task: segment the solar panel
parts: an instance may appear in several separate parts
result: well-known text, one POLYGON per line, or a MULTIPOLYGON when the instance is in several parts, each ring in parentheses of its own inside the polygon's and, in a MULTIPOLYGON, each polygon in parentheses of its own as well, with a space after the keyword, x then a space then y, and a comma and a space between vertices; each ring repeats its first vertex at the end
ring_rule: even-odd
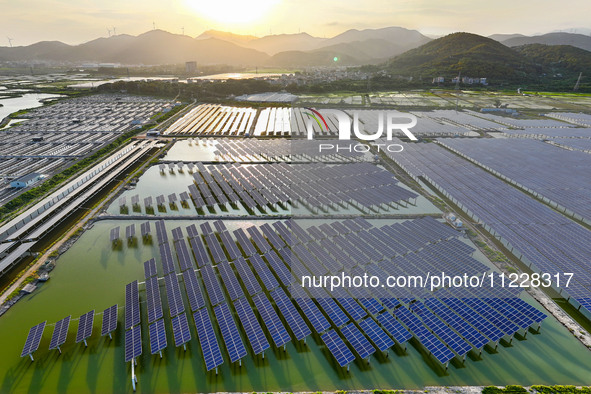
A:
POLYGON ((117 326, 117 319, 118 305, 116 304, 104 310, 103 314, 103 318, 101 332, 101 336, 107 335, 116 330, 117 326))
POLYGON ((207 245, 212 255, 214 263, 217 264, 228 260, 217 238, 213 233, 209 233, 204 236, 207 245))
POLYGON ((205 302, 202 291, 197 278, 196 274, 194 270, 188 270, 183 272, 183 276, 185 287, 192 312, 205 306, 205 302))
POLYGON ((216 274, 215 273, 213 267, 209 265, 205 265, 200 271, 202 276, 211 305, 214 306, 220 303, 226 301, 224 296, 216 274))
POLYGON ((349 319, 335 301, 327 295, 316 297, 316 300, 324 311, 326 312, 330 320, 338 327, 348 322, 349 319))
POLYGON ((381 351, 386 351, 394 346, 394 342, 378 325, 372 318, 367 318, 359 323, 360 327, 363 331, 377 347, 381 351))
POLYGON ((126 227, 126 238, 129 239, 134 237, 135 235, 135 224, 131 224, 126 227))
POLYGON ((151 259, 145 262, 144 263, 144 267, 145 279, 147 279, 156 275, 157 275, 156 263, 154 258, 151 258, 151 259))
POLYGON ((170 316, 172 317, 184 312, 184 305, 181 294, 180 289, 176 275, 173 274, 165 276, 165 284, 168 301, 170 316))
POLYGON ((190 244, 194 254, 197 265, 200 268, 207 264, 211 262, 210 258, 208 254, 201 238, 197 235, 196 237, 190 237, 190 244))
POLYGON ((287 267, 281 260, 275 251, 271 250, 263 256, 266 260, 282 283, 284 285, 287 287, 295 282, 295 278, 291 271, 287 267))
POLYGON ((28 334, 21 356, 22 357, 32 354, 33 352, 37 350, 42 337, 43 332, 47 322, 45 321, 31 328, 28 334))
POLYGON ((178 258, 181 271, 182 272, 189 269, 193 269, 193 264, 191 260, 188 248, 184 239, 180 239, 174 243, 178 258))
POLYGON ((84 341, 91 336, 93 326, 94 316, 94 309, 82 315, 79 319, 79 324, 76 337, 76 343, 84 341))
POLYGON ((252 299, 258 311, 274 342, 276 347, 280 347, 291 341, 291 338, 273 307, 271 303, 263 293, 261 293, 253 297, 252 299))
POLYGON ((184 239, 184 236, 181 227, 177 227, 172 230, 173 239, 173 243, 174 242, 184 239))
POLYGON ((175 272, 175 266, 170 247, 168 242, 159 244, 159 250, 161 258, 161 263, 163 275, 167 275, 171 273, 175 272))
POLYGON ((153 200, 152 196, 147 196, 149 197, 144 198, 144 204, 146 208, 151 208, 153 204, 153 200))
POLYGON ((207 372, 217 367, 223 363, 223 358, 219 346, 207 309, 203 308, 195 312, 193 316, 197 331, 200 344, 204 358, 207 372))
POLYGON ((270 294, 285 319, 288 326, 296 338, 298 340, 302 340, 312 333, 311 331, 291 301, 282 288, 278 288, 273 291, 270 294))
POLYGON ((363 360, 369 357, 374 353, 375 353, 375 349, 368 340, 355 325, 354 323, 351 323, 346 326, 342 327, 341 330, 347 340, 363 360))
POLYGON ((131 197, 131 202, 133 206, 137 206, 139 203, 139 195, 136 194, 131 197))
POLYGON ((225 231, 220 233, 219 232, 219 236, 226 251, 231 260, 234 260, 240 257, 242 257, 242 255, 236 244, 230 235, 229 232, 225 231))
POLYGON ((399 344, 403 344, 412 338, 412 334, 405 328, 390 314, 386 312, 381 314, 377 316, 377 320, 381 325, 399 344))
POLYGON ((167 347, 167 341, 164 320, 159 320, 149 326, 150 345, 151 349, 151 354, 155 354, 160 352, 167 347))
POLYGON ((346 345, 344 341, 340 337, 335 330, 330 330, 324 334, 323 334, 321 338, 331 353, 335 358, 340 366, 343 367, 354 361, 355 357, 354 355, 346 345))
POLYGON ((255 271, 258 275, 266 289, 270 291, 278 287, 279 284, 274 276, 266 264, 259 255, 255 255, 249 258, 249 259, 255 271))
POLYGON ((221 331, 224 342, 231 362, 233 363, 246 356, 247 352, 242 341, 241 337, 229 307, 225 302, 215 307, 214 310, 215 316, 221 331))
POLYGON ((141 236, 144 237, 148 236, 150 234, 151 230, 150 226, 150 222, 143 222, 145 223, 141 223, 140 228, 141 232, 141 236))
POLYGON ((244 297, 234 302, 234 306, 238 315, 253 351, 255 355, 261 354, 270 347, 262 329, 249 303, 244 297))
POLYGON ((191 340, 191 335, 188 324, 187 318, 185 313, 176 316, 171 319, 172 327, 175 340, 175 346, 177 347, 181 346, 185 344, 191 340))
POLYGON ((261 234, 256 226, 252 226, 248 228, 247 227, 247 231, 251 237, 254 243, 257 247, 260 252, 264 253, 270 250, 271 248, 269 244, 266 240, 261 234))
POLYGON ((226 289, 232 301, 244 296, 243 290, 242 289, 229 262, 224 262, 217 265, 218 270, 221 276, 226 289))
POLYGON ((242 282, 245 286, 247 291, 251 296, 258 293, 262 291, 261 287, 247 262, 241 257, 233 262, 235 267, 238 272, 242 282))
POLYGON ((168 235, 166 229, 165 224, 163 220, 160 220, 156 222, 156 230, 158 241, 159 243, 163 243, 168 242, 168 235))
POLYGON ((118 227, 114 227, 116 228, 112 228, 110 232, 110 241, 113 242, 119 239, 119 234, 120 228, 118 227))
POLYGON ((252 243, 246 234, 242 228, 235 230, 233 233, 236 238, 238 243, 242 249, 242 250, 247 257, 251 256, 257 253, 257 252, 252 243))
POLYGON ((224 221, 218 220, 217 220, 213 222, 213 224, 216 230, 220 233, 227 231, 227 228, 223 222, 224 221))
POLYGON ((141 326, 136 326, 125 332, 125 362, 131 361, 142 354, 141 331, 141 326))
POLYGON ((161 298, 159 288, 158 278, 154 277, 146 279, 145 285, 146 293, 147 305, 148 319, 148 323, 151 323, 163 317, 161 298))
POLYGON ((135 325, 139 324, 140 320, 139 297, 138 286, 138 282, 137 280, 126 285, 126 293, 125 316, 125 329, 128 329, 135 325))
POLYGON ((296 301, 316 332, 320 334, 330 328, 330 324, 328 321, 313 301, 313 300, 304 296, 305 297, 295 297, 296 301))
POLYGON ((49 350, 58 348, 65 343, 70 322, 71 316, 67 316, 67 317, 57 322, 54 329, 50 343, 49 350))

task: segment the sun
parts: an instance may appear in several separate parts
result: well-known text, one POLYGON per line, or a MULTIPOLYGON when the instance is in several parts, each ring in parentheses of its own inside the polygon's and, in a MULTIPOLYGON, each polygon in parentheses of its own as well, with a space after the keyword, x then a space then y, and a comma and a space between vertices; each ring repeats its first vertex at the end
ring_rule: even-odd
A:
POLYGON ((201 16, 213 22, 228 24, 247 24, 255 22, 264 17, 279 0, 214 0, 210 1, 198 0, 186 0, 187 5, 195 12, 201 16))

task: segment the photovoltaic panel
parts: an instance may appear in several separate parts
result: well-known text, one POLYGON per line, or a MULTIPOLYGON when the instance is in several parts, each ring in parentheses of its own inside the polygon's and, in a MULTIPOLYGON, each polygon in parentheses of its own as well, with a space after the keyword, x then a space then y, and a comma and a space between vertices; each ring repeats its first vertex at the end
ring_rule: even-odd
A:
POLYGON ((262 259, 259 255, 252 255, 249 259, 255 271, 258 275, 266 289, 270 291, 278 287, 279 284, 267 265, 262 259))
POLYGON ((243 290, 242 289, 229 262, 224 262, 217 265, 218 270, 221 276, 226 289, 232 301, 244 296, 243 290))
POLYGON ((168 242, 168 235, 167 233, 165 224, 163 220, 160 220, 155 222, 157 236, 158 240, 159 243, 163 243, 168 242))
POLYGON ((171 319, 172 327, 175 340, 175 346, 178 347, 183 345, 191 340, 191 335, 188 324, 187 318, 185 313, 176 316, 171 319))
POLYGON ((66 340, 68 330, 70 322, 71 316, 67 316, 67 317, 57 322, 55 325, 51 340, 50 342, 49 349, 55 349, 64 344, 66 340))
POLYGON ((224 261, 227 261, 227 258, 221 246, 219 241, 216 236, 212 233, 204 235, 204 238, 213 258, 214 264, 218 264, 224 261))
POLYGON ((162 271, 165 276, 171 273, 175 272, 175 267, 174 262, 169 244, 167 242, 159 244, 159 250, 161 258, 162 271))
POLYGON ((165 276, 165 284, 170 312, 170 316, 172 317, 184 312, 184 306, 177 278, 175 274, 165 276))
POLYGON ((234 306, 238 315, 253 351, 255 355, 261 354, 270 347, 270 346, 258 321, 250 305, 246 299, 242 298, 235 301, 234 306))
POLYGON ((155 354, 159 352, 167 347, 167 341, 164 320, 159 320, 149 326, 150 345, 151 349, 151 354, 155 354))
POLYGON ((125 316, 125 328, 126 330, 140 323, 139 295, 138 288, 138 281, 136 280, 126 285, 126 293, 125 316))
POLYGON ((235 267, 238 272, 242 282, 245 286, 247 291, 251 296, 256 294, 262 291, 261 287, 248 264, 243 258, 239 258, 233 262, 235 267))
POLYGON ((103 318, 101 332, 101 336, 106 335, 116 330, 117 326, 117 321, 118 305, 116 304, 104 310, 103 314, 103 318))
POLYGON ((186 243, 184 239, 181 239, 173 243, 174 244, 177 254, 181 272, 185 271, 189 269, 193 269, 193 265, 190 256, 186 243))
POLYGON ((286 287, 291 285, 296 281, 294 276, 292 273, 282 261, 274 250, 271 250, 263 256, 266 260, 282 283, 286 287))
POLYGON ((291 301, 282 288, 278 288, 273 291, 270 294, 286 321, 288 326, 296 338, 298 340, 302 340, 312 333, 311 331, 291 301))
POLYGON ((291 338, 273 307, 270 301, 269 301, 264 293, 260 293, 253 297, 252 299, 264 323, 267 328, 276 347, 280 347, 291 341, 291 338))
POLYGON ((386 312, 381 314, 377 316, 377 319, 380 324, 399 344, 403 344, 412 338, 412 334, 404 327, 390 314, 386 312))
POLYGON ((184 236, 181 227, 177 227, 172 230, 173 239, 173 243, 174 242, 184 239, 184 236))
POLYGON ((151 258, 151 259, 145 262, 144 263, 144 267, 145 279, 147 279, 153 276, 157 276, 156 262, 154 258, 151 258))
POLYGON ((225 296, 224 298, 223 292, 213 268, 211 265, 206 265, 200 270, 202 278, 206 288, 206 291, 210 300, 211 305, 214 306, 220 303, 225 301, 225 296))
POLYGON ((341 338, 336 331, 330 330, 321 336, 322 339, 328 349, 335 358, 340 366, 343 367, 355 360, 355 356, 354 355, 341 338))
POLYGON ((247 232, 251 237, 254 243, 257 247, 260 252, 264 253, 270 250, 271 248, 269 244, 266 240, 261 234, 256 226, 252 226, 248 228, 247 227, 247 232))
POLYGON ((228 232, 225 231, 218 234, 226 251, 231 260, 234 260, 242 256, 242 255, 236 244, 228 232))
POLYGON ((231 362, 233 363, 246 356, 247 352, 242 340, 236 324, 233 318, 228 304, 222 303, 215 307, 214 310, 215 316, 221 331, 224 342, 231 362))
POLYGON ((200 344, 204 358, 207 372, 216 368, 223 363, 223 358, 219 346, 207 309, 203 308, 195 312, 193 316, 197 331, 200 344))
POLYGON ((381 351, 386 351, 394 346, 394 342, 386 333, 383 329, 379 327, 377 323, 371 318, 367 318, 359 323, 360 327, 363 331, 377 347, 381 351))
POLYGON ((146 280, 145 284, 147 304, 148 319, 148 323, 151 323, 163 317, 161 298, 159 288, 158 277, 152 277, 147 279, 146 280))
POLYGON ((264 223, 264 224, 260 226, 260 228, 264 235, 270 242, 273 247, 277 249, 280 249, 286 246, 287 246, 285 242, 282 238, 278 235, 268 223, 264 223))
POLYGON ((338 328, 349 321, 349 319, 335 301, 326 294, 326 295, 316 298, 316 300, 320 306, 327 314, 329 318, 338 328))
POLYGON ((205 222, 199 225, 203 234, 211 234, 214 232, 212 226, 211 228, 211 224, 209 222, 205 222))
POLYGON ((351 323, 346 326, 342 327, 341 330, 347 340, 363 360, 369 357, 374 353, 375 353, 375 349, 368 340, 355 325, 354 323, 351 323))
POLYGON ((153 200, 152 196, 151 196, 144 198, 144 204, 146 208, 151 208, 153 204, 153 200))
POLYGON ((194 270, 188 270, 183 272, 183 276, 185 287, 192 312, 205 306, 205 302, 202 291, 197 278, 196 274, 194 270))
POLYGON ((190 238, 190 244, 194 254, 197 265, 200 268, 207 264, 210 264, 211 260, 203 243, 203 242, 199 236, 190 238))
POLYGON ((125 362, 131 361, 142 354, 141 330, 141 326, 136 326, 125 332, 125 362))
POLYGON ((82 315, 79 319, 79 324, 76 337, 76 344, 83 341, 91 336, 93 326, 94 316, 94 309, 82 315))
POLYGON ((217 220, 213 222, 213 224, 216 230, 220 233, 228 230, 227 229, 227 228, 223 222, 224 221, 218 220, 217 220))
POLYGON ((119 235, 120 229, 119 227, 114 227, 116 228, 112 228, 110 232, 110 241, 113 242, 119 239, 119 235))
POLYGON ((47 322, 46 321, 32 327, 29 332, 22 352, 21 357, 27 356, 31 354, 37 350, 42 337, 43 332, 47 322))
POLYGON ((131 224, 126 227, 126 238, 129 239, 134 237, 135 235, 135 224, 131 224))
POLYGON ((312 299, 305 297, 296 297, 295 299, 298 304, 308 319, 315 331, 320 334, 330 328, 331 325, 313 301, 312 299))
POLYGON ((247 257, 249 257, 257 253, 257 252, 249 238, 246 234, 243 229, 238 229, 233 232, 233 233, 236 238, 238 243, 242 249, 242 250, 247 257))
POLYGON ((141 223, 140 228, 142 237, 145 237, 149 235, 151 231, 151 229, 150 222, 143 222, 145 223, 141 223))

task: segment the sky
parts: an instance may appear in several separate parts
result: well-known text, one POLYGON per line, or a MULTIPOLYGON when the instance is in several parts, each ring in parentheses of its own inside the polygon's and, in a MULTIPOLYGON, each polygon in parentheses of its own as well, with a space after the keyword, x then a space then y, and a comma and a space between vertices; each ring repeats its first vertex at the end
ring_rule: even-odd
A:
POLYGON ((589 16, 591 5, 590 0, 484 0, 365 0, 359 1, 341 0, 169 0, 0 0, 0 12, 2 19, 0 26, 0 46, 8 46, 10 36, 13 46, 27 45, 40 41, 60 41, 70 44, 78 44, 100 37, 106 37, 114 31, 118 34, 138 35, 154 28, 195 37, 207 30, 212 29, 257 36, 276 34, 305 32, 317 37, 331 37, 352 28, 360 29, 398 26, 417 30, 428 35, 443 35, 457 31, 464 31, 484 35, 499 33, 518 33, 530 35, 574 28, 591 28, 589 16))

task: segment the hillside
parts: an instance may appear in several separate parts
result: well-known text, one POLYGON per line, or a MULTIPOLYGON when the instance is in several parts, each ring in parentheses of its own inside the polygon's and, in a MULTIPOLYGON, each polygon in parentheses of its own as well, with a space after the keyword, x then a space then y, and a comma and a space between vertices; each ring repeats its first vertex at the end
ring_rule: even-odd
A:
POLYGON ((560 32, 550 33, 542 35, 530 37, 514 37, 502 41, 502 43, 510 47, 520 46, 530 44, 559 45, 570 45, 584 50, 591 51, 591 37, 586 35, 560 32))
POLYGON ((406 52, 394 58, 387 63, 386 69, 395 74, 429 78, 440 76, 451 78, 461 72, 462 76, 480 77, 507 81, 534 76, 540 70, 522 54, 492 39, 469 33, 455 33, 432 41, 417 48, 406 52))
POLYGON ((591 72, 591 52, 568 45, 554 45, 531 44, 513 48, 518 52, 522 54, 530 60, 541 66, 548 68, 554 73, 567 73, 591 72))

